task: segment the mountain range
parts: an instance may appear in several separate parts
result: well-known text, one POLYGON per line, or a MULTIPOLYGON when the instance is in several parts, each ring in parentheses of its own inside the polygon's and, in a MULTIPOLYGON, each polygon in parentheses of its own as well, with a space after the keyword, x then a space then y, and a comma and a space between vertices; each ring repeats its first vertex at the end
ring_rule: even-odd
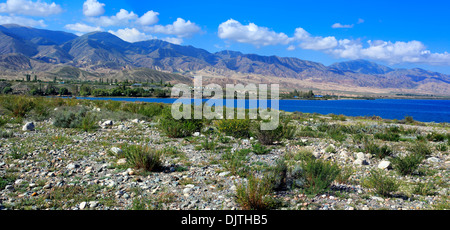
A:
POLYGON ((62 79, 69 78, 88 80, 94 80, 99 78, 124 79, 144 81, 150 79, 189 83, 195 74, 201 74, 208 77, 209 81, 221 84, 232 82, 253 82, 280 83, 285 89, 305 88, 328 91, 343 92, 378 93, 382 94, 397 93, 428 94, 450 96, 450 76, 417 68, 413 69, 395 69, 364 60, 358 60, 336 63, 327 67, 320 63, 287 57, 267 56, 237 52, 228 50, 214 53, 191 46, 182 46, 159 40, 151 40, 133 43, 127 42, 112 34, 105 32, 94 32, 79 36, 67 32, 46 30, 10 24, 0 26, 0 77, 23 78, 24 74, 34 73, 41 78, 52 78, 56 76, 62 79))

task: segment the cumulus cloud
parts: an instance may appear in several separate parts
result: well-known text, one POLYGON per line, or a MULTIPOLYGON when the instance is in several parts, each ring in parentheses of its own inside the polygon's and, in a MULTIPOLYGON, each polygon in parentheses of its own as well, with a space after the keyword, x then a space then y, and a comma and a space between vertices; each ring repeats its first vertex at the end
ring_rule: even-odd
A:
POLYGON ((43 2, 39 1, 19 0, 7 0, 6 3, 0 3, 0 13, 4 13, 17 14, 31 16, 48 16, 58 14, 63 11, 60 5, 58 5, 53 2, 50 4, 43 2))
POLYGON ((65 26, 65 28, 70 30, 85 33, 97 31, 102 31, 104 30, 100 27, 95 27, 91 26, 81 23, 78 23, 74 24, 69 24, 65 26))
POLYGON ((378 40, 374 41, 369 40, 366 47, 359 41, 344 39, 339 41, 339 46, 335 49, 329 50, 329 53, 341 58, 377 60, 387 62, 391 64, 408 63, 420 63, 436 65, 450 65, 450 54, 446 52, 442 53, 433 53, 429 50, 426 47, 421 41, 411 41, 407 42, 399 41, 395 42, 378 40))
POLYGON ((230 18, 229 20, 220 24, 218 30, 218 36, 223 39, 227 39, 233 41, 241 43, 248 43, 252 44, 256 46, 262 46, 282 44, 287 44, 292 40, 286 34, 282 33, 278 33, 273 31, 266 27, 260 27, 253 23, 249 23, 249 25, 243 25, 239 22, 230 18))
POLYGON ((340 23, 336 23, 332 25, 332 28, 336 29, 339 28, 353 28, 354 26, 354 24, 348 25, 344 25, 340 23))
POLYGON ((152 33, 157 33, 171 35, 175 35, 180 38, 190 37, 197 33, 201 32, 201 28, 197 25, 188 20, 188 21, 185 20, 181 18, 177 18, 177 20, 171 24, 163 26, 164 25, 157 25, 149 27, 146 28, 146 30, 152 33))
POLYGON ((139 25, 147 26, 156 24, 159 20, 158 16, 159 14, 158 12, 150 11, 149 11, 146 13, 138 19, 137 18, 137 23, 141 24, 139 25))
POLYGON ((300 41, 299 47, 304 48, 302 49, 317 50, 324 50, 331 49, 337 46, 338 42, 336 38, 331 36, 325 37, 317 36, 313 36, 305 30, 302 28, 297 28, 295 32, 294 38, 298 41, 300 41))
POLYGON ((90 17, 94 17, 102 15, 105 13, 104 6, 106 5, 103 3, 101 3, 96 0, 86 0, 83 5, 83 14, 86 16, 90 17))
POLYGON ((88 20, 100 26, 107 27, 112 26, 116 26, 127 25, 131 22, 129 21, 134 21, 138 19, 139 17, 133 11, 129 12, 125 9, 121 9, 116 15, 110 16, 92 17, 88 18, 88 20))
POLYGON ((126 28, 124 29, 120 29, 116 31, 109 30, 108 32, 115 35, 125 41, 130 42, 136 42, 154 39, 156 38, 152 36, 139 31, 138 29, 134 28, 126 28))
POLYGON ((0 15, 0 24, 19 24, 24 26, 35 27, 44 27, 48 26, 44 23, 44 20, 35 20, 33 19, 16 16, 4 16, 0 15))
POLYGON ((171 43, 179 45, 183 43, 183 39, 178 37, 168 37, 164 38, 161 38, 161 40, 171 43))

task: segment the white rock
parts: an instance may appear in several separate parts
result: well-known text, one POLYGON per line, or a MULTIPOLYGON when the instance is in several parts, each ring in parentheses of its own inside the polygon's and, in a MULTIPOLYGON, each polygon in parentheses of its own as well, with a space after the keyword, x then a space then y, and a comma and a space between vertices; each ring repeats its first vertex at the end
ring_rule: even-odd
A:
POLYGON ((98 202, 96 201, 90 201, 89 203, 89 207, 92 208, 94 208, 98 206, 98 202))
POLYGON ((224 177, 228 175, 229 174, 231 173, 228 171, 224 172, 219 173, 219 176, 224 177))
POLYGON ((109 127, 113 126, 113 121, 109 120, 108 120, 104 122, 103 122, 101 126, 105 127, 109 127))
POLYGON ((435 157, 431 157, 427 159, 427 162, 430 163, 439 163, 441 160, 439 158, 435 157))
POLYGON ((391 162, 389 161, 384 160, 382 161, 378 164, 378 168, 381 169, 391 169, 391 162))
POLYGON ((123 165, 127 163, 127 159, 126 158, 122 158, 117 161, 117 165, 123 165))
POLYGON ((356 153, 356 158, 361 160, 365 160, 366 158, 364 157, 366 157, 364 153, 360 152, 356 153))
POLYGON ((85 202, 81 202, 79 206, 80 210, 82 210, 86 207, 87 203, 85 202))
POLYGON ((22 130, 25 131, 33 131, 35 130, 35 126, 33 122, 28 122, 23 126, 22 130))
POLYGON ((132 122, 135 123, 140 123, 140 120, 138 119, 133 119, 132 122))
POLYGON ((123 152, 120 148, 116 147, 112 147, 111 150, 113 153, 118 154, 123 152))
POLYGON ((194 132, 192 136, 196 137, 200 136, 200 132, 195 132, 195 134, 194 132))

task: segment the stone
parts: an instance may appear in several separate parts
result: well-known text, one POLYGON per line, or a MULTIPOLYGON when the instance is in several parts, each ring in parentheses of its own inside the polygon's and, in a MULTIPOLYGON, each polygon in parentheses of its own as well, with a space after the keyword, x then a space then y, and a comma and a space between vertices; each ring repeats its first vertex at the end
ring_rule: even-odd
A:
POLYGON ((140 120, 138 119, 133 119, 132 122, 135 123, 140 123, 140 120))
POLYGON ((95 201, 90 201, 89 203, 89 207, 92 208, 93 208, 97 207, 99 202, 95 201))
POLYGON ((430 163, 439 163, 441 160, 439 158, 435 157, 431 157, 427 159, 427 162, 430 163))
POLYGON ((354 161, 354 164, 357 165, 369 165, 369 162, 365 161, 367 160, 362 159, 358 159, 354 161))
POLYGON ((392 168, 391 163, 390 161, 385 160, 381 161, 378 165, 378 168, 381 169, 390 169, 392 168))
POLYGON ((127 159, 126 158, 122 158, 117 161, 117 165, 125 165, 127 163, 127 159))
POLYGON ((108 120, 104 122, 103 122, 101 126, 104 127, 109 127, 113 126, 113 121, 109 120, 108 120))
POLYGON ((127 130, 127 127, 123 125, 119 125, 118 128, 118 130, 127 130))
POLYGON ((69 169, 75 169, 80 167, 80 166, 74 163, 71 163, 67 165, 66 168, 69 169))
POLYGON ((28 122, 23 126, 22 130, 25 131, 35 131, 35 126, 33 122, 28 122))
POLYGON ((79 209, 82 210, 86 207, 87 203, 85 202, 81 202, 79 205, 79 209))
POLYGON ((229 174, 231 173, 228 171, 224 172, 219 173, 219 176, 224 177, 228 175, 229 174))
POLYGON ((195 137, 196 137, 200 136, 200 132, 195 132, 191 135, 195 137))
POLYGON ((364 153, 360 152, 356 153, 356 158, 361 160, 365 160, 366 157, 364 153))
POLYGON ((119 154, 123 152, 120 148, 116 147, 112 147, 111 149, 111 153, 112 152, 115 154, 119 154))

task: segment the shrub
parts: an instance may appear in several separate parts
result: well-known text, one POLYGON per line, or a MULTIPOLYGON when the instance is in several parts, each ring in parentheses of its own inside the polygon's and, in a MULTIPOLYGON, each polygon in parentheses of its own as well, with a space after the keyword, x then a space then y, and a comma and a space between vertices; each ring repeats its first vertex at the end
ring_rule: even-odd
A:
POLYGON ((34 108, 35 104, 33 100, 33 98, 28 98, 24 96, 11 96, 4 98, 4 99, 2 103, 4 108, 11 112, 14 117, 18 118, 22 118, 24 117, 34 108))
POLYGON ((87 132, 95 130, 98 128, 97 121, 96 117, 90 113, 86 113, 82 120, 80 125, 81 126, 77 127, 87 132))
POLYGON ((425 158, 425 156, 418 153, 413 153, 408 155, 400 157, 393 158, 391 161, 394 169, 398 171, 401 175, 409 175, 415 172, 418 168, 421 163, 425 158))
POLYGON ((351 167, 343 167, 340 172, 336 178, 335 181, 339 183, 344 184, 348 183, 350 181, 350 177, 353 175, 354 171, 351 167))
POLYGON ((433 133, 429 134, 425 137, 430 141, 437 142, 441 142, 445 141, 446 137, 447 138, 445 134, 433 133))
POLYGON ((208 138, 206 138, 204 142, 201 143, 201 147, 206 150, 215 150, 216 148, 217 143, 213 140, 211 140, 208 138))
POLYGON ((280 141, 282 138, 284 134, 282 125, 279 125, 276 129, 272 130, 261 130, 259 123, 255 123, 252 127, 252 131, 257 140, 264 145, 270 145, 274 144, 274 142, 280 141))
POLYGON ((387 197, 391 195, 391 193, 396 192, 399 188, 399 184, 395 179, 390 177, 387 175, 381 170, 372 170, 370 176, 364 179, 362 184, 363 186, 374 190, 375 193, 380 195, 384 197, 387 197))
POLYGON ((364 151, 371 154, 377 158, 379 159, 383 159, 384 158, 392 155, 392 150, 386 145, 384 145, 381 147, 371 142, 366 142, 364 146, 364 151))
POLYGON ((232 136, 236 138, 248 138, 250 135, 250 120, 248 119, 223 119, 215 122, 216 125, 218 129, 221 133, 223 133, 228 136, 232 136))
POLYGON ((0 129, 0 138, 10 138, 14 136, 13 132, 7 131, 0 129))
POLYGON ((17 178, 17 176, 13 174, 5 174, 5 175, 0 177, 0 190, 2 190, 9 184, 13 184, 14 182, 17 178))
POLYGON ((397 133, 392 133, 388 132, 390 133, 375 133, 374 136, 376 139, 380 139, 386 141, 398 142, 400 139, 400 135, 397 133))
POLYGON ((88 109, 84 107, 75 107, 77 108, 60 109, 54 116, 54 123, 53 121, 54 126, 62 128, 78 128, 87 131, 95 130, 98 127, 96 117, 88 111, 88 109))
POLYGON ((301 163, 299 171, 296 173, 296 177, 302 181, 302 186, 308 194, 318 194, 323 192, 327 190, 331 187, 332 182, 336 179, 340 172, 340 170, 338 166, 329 162, 318 159, 311 158, 307 159, 301 163))
POLYGON ((271 170, 266 177, 267 181, 271 184, 273 190, 278 191, 283 190, 287 188, 287 175, 288 169, 287 165, 284 160, 277 160, 275 165, 271 170))
POLYGON ((266 210, 270 209, 275 208, 276 204, 275 200, 270 196, 271 190, 271 185, 264 179, 260 179, 252 175, 248 179, 247 183, 243 183, 237 186, 236 195, 236 202, 245 210, 266 210))
POLYGON ((174 119, 172 116, 170 107, 166 107, 162 112, 162 117, 159 126, 160 130, 164 133, 169 137, 174 138, 180 138, 190 136, 195 132, 201 130, 202 126, 202 120, 190 119, 186 119, 182 118, 178 120, 174 119))
POLYGON ((127 159, 127 165, 138 169, 142 169, 148 171, 158 171, 162 169, 163 162, 161 158, 162 156, 162 152, 151 148, 149 146, 131 145, 126 145, 121 147, 123 151, 119 154, 119 157, 127 159))
POLYGON ((263 155, 267 154, 271 152, 271 149, 268 148, 263 145, 259 144, 260 143, 256 143, 252 145, 252 149, 253 153, 255 153, 257 155, 263 155))
POLYGON ((426 196, 434 195, 435 193, 435 187, 433 183, 417 183, 413 188, 413 189, 412 193, 415 194, 419 195, 426 196))
POLYGON ((229 151, 223 154, 222 157, 222 161, 221 163, 224 168, 229 171, 234 175, 238 175, 242 177, 246 177, 248 174, 248 167, 245 163, 246 160, 247 162, 247 156, 249 152, 250 151, 242 150, 241 151, 237 151, 233 153, 229 151))
POLYGON ((430 156, 432 153, 432 151, 429 145, 425 142, 416 142, 415 144, 410 147, 409 148, 408 150, 412 153, 421 155, 425 157, 430 156))
POLYGON ((439 144, 436 146, 436 150, 444 152, 448 150, 448 148, 446 144, 439 144))
POLYGON ((415 122, 412 116, 405 116, 404 121, 406 122, 404 123, 411 124, 415 123, 415 122))

